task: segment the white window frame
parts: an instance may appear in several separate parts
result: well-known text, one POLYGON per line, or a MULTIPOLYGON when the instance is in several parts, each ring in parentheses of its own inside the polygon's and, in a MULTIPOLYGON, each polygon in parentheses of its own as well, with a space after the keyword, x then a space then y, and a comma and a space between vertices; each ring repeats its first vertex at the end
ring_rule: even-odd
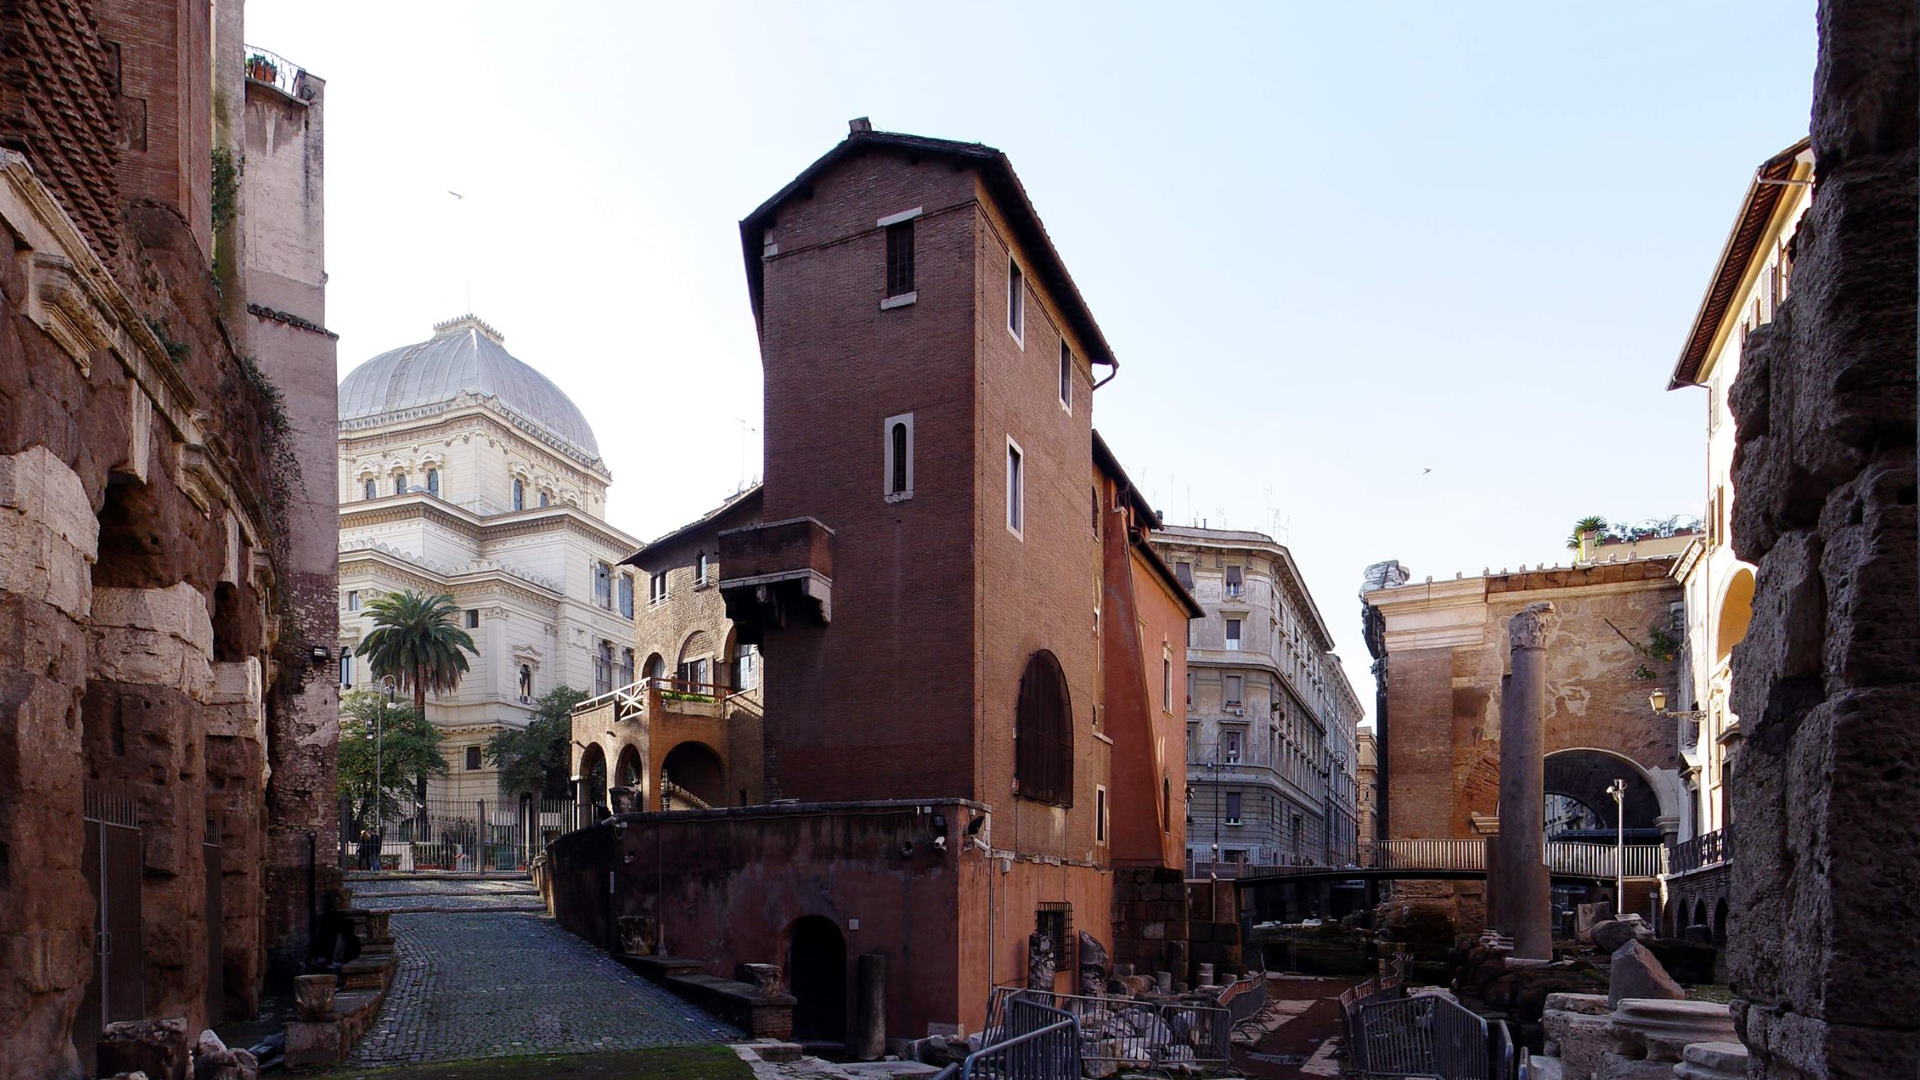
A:
POLYGON ((1063 336, 1060 342, 1060 354, 1059 359, 1060 367, 1059 378, 1060 406, 1068 415, 1072 415, 1073 407, 1074 364, 1072 349, 1063 336))
POLYGON ((1095 785, 1095 841, 1097 846, 1106 847, 1109 842, 1109 801, 1107 788, 1103 785, 1095 785))
POLYGON ((1172 657, 1169 650, 1163 649, 1163 712, 1170 715, 1172 711, 1172 657))
POLYGON ((915 429, 913 412, 887 417, 883 422, 882 430, 883 452, 883 468, 882 487, 884 500, 889 503, 904 501, 913 498, 915 482, 914 469, 915 429), (891 486, 896 464, 892 433, 895 424, 905 424, 905 489, 895 492, 891 486))
POLYGON ((1008 332, 1024 350, 1024 275, 1017 262, 1010 254, 1008 259, 1007 322, 1008 332))
POLYGON ((1024 487, 1026 476, 1026 461, 1024 451, 1010 435, 1006 440, 1008 451, 1006 462, 1006 509, 1005 520, 1008 531, 1024 541, 1024 487))

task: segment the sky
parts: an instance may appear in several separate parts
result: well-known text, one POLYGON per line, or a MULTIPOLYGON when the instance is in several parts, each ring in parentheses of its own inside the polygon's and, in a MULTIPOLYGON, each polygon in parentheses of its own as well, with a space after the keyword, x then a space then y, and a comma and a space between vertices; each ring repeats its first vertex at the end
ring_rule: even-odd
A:
POLYGON ((1564 560, 1571 523, 1591 513, 1626 522, 1702 511, 1705 392, 1664 388, 1755 167, 1806 133, 1815 42, 1813 0, 1612 3, 977 3, 962 7, 873 3, 431 3, 424 0, 248 0, 247 39, 325 78, 327 324, 339 334, 340 375, 379 352, 427 338, 432 323, 474 310, 582 407, 613 475, 608 519, 643 540, 691 520, 758 476, 761 375, 736 223, 867 116, 875 128, 986 143, 1007 152, 1122 366, 1095 398, 1095 424, 1168 523, 1261 530, 1292 549, 1362 702, 1374 698, 1356 594, 1368 563, 1397 558, 1418 580, 1564 560))

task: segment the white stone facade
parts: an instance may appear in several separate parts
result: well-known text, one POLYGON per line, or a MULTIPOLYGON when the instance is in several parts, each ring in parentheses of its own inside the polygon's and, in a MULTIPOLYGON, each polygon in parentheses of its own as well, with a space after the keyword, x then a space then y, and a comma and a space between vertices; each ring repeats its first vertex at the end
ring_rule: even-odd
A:
MULTIPOLYGON (((377 688, 363 658, 347 655, 373 627, 366 606, 375 595, 404 589, 451 594, 479 651, 456 693, 429 696, 428 717, 442 730, 449 775, 429 783, 430 804, 499 806, 519 793, 500 790, 496 769, 477 751, 493 733, 529 722, 534 700, 560 685, 592 693, 632 681, 636 573, 620 563, 640 542, 601 520, 610 473, 596 454, 483 389, 442 383, 396 409, 342 421, 339 436, 341 650, 343 689, 377 688)), ((500 337, 475 319, 437 326, 436 343, 453 333, 500 337)))
POLYGON ((1206 618, 1190 622, 1187 660, 1188 860, 1194 863, 1346 865, 1355 858, 1359 826, 1356 730, 1363 709, 1333 651, 1333 641, 1286 548, 1255 532, 1169 527, 1155 534, 1154 545, 1206 611, 1206 618))

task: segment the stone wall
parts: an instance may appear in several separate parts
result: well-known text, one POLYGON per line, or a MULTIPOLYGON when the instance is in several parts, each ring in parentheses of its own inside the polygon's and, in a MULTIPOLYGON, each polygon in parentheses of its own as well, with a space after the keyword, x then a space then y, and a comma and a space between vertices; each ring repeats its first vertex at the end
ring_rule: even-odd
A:
POLYGON ((1171 972, 1175 981, 1189 981, 1189 891, 1179 868, 1118 868, 1114 870, 1113 963, 1132 965, 1136 974, 1151 975, 1161 971, 1171 972))
MULTIPOLYGON (((288 507, 301 499, 305 464, 284 432, 303 423, 331 424, 331 362, 320 401, 274 382, 230 315, 244 306, 245 276, 214 261, 209 168, 215 139, 216 64, 181 61, 209 55, 212 4, 26 0, 0 7, 0 38, 9 42, 0 85, 0 241, 13 256, 0 264, 0 1031, 6 1031, 0 1078, 76 1077, 90 1066, 99 1012, 80 1008, 95 975, 95 864, 84 865, 91 810, 113 801, 139 830, 138 859, 105 874, 128 905, 109 954, 127 961, 108 1019, 184 1016, 190 1028, 255 1010, 264 966, 263 878, 276 869, 267 848, 267 773, 283 690, 312 676, 299 631, 305 597, 287 555, 288 507)), ((322 718, 310 718, 309 759, 331 760, 332 737, 322 718)), ((287 937, 304 938, 304 902, 281 922, 287 937)), ((290 825, 327 827, 324 806, 290 825)), ((331 773, 316 765, 309 780, 331 788, 331 773)))
POLYGON ((1915 451, 1916 135, 1915 8, 1905 0, 1829 0, 1821 5, 1811 136, 1818 187, 1794 242, 1793 291, 1771 324, 1752 333, 1732 400, 1737 426, 1734 539, 1738 555, 1758 565, 1753 620, 1734 656, 1734 707, 1747 731, 1730 783, 1740 851, 1733 865, 1729 963, 1743 1038, 1754 1053, 1754 1075, 1773 1078, 1907 1076, 1920 1064, 1920 971, 1911 962, 1920 854, 1912 838, 1912 767, 1920 757, 1920 614, 1916 613, 1915 451))

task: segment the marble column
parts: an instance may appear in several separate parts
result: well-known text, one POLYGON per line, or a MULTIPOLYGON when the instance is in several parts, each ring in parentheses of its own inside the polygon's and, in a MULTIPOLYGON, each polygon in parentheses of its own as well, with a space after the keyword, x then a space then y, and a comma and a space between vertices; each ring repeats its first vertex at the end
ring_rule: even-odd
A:
POLYGON ((1510 666, 1501 705, 1500 829, 1495 847, 1499 857, 1495 883, 1500 895, 1492 903, 1500 915, 1500 930, 1514 939, 1513 958, 1550 961, 1552 954, 1550 879, 1544 860, 1544 728, 1546 640, 1552 628, 1554 608, 1549 602, 1529 605, 1509 620, 1510 666))

